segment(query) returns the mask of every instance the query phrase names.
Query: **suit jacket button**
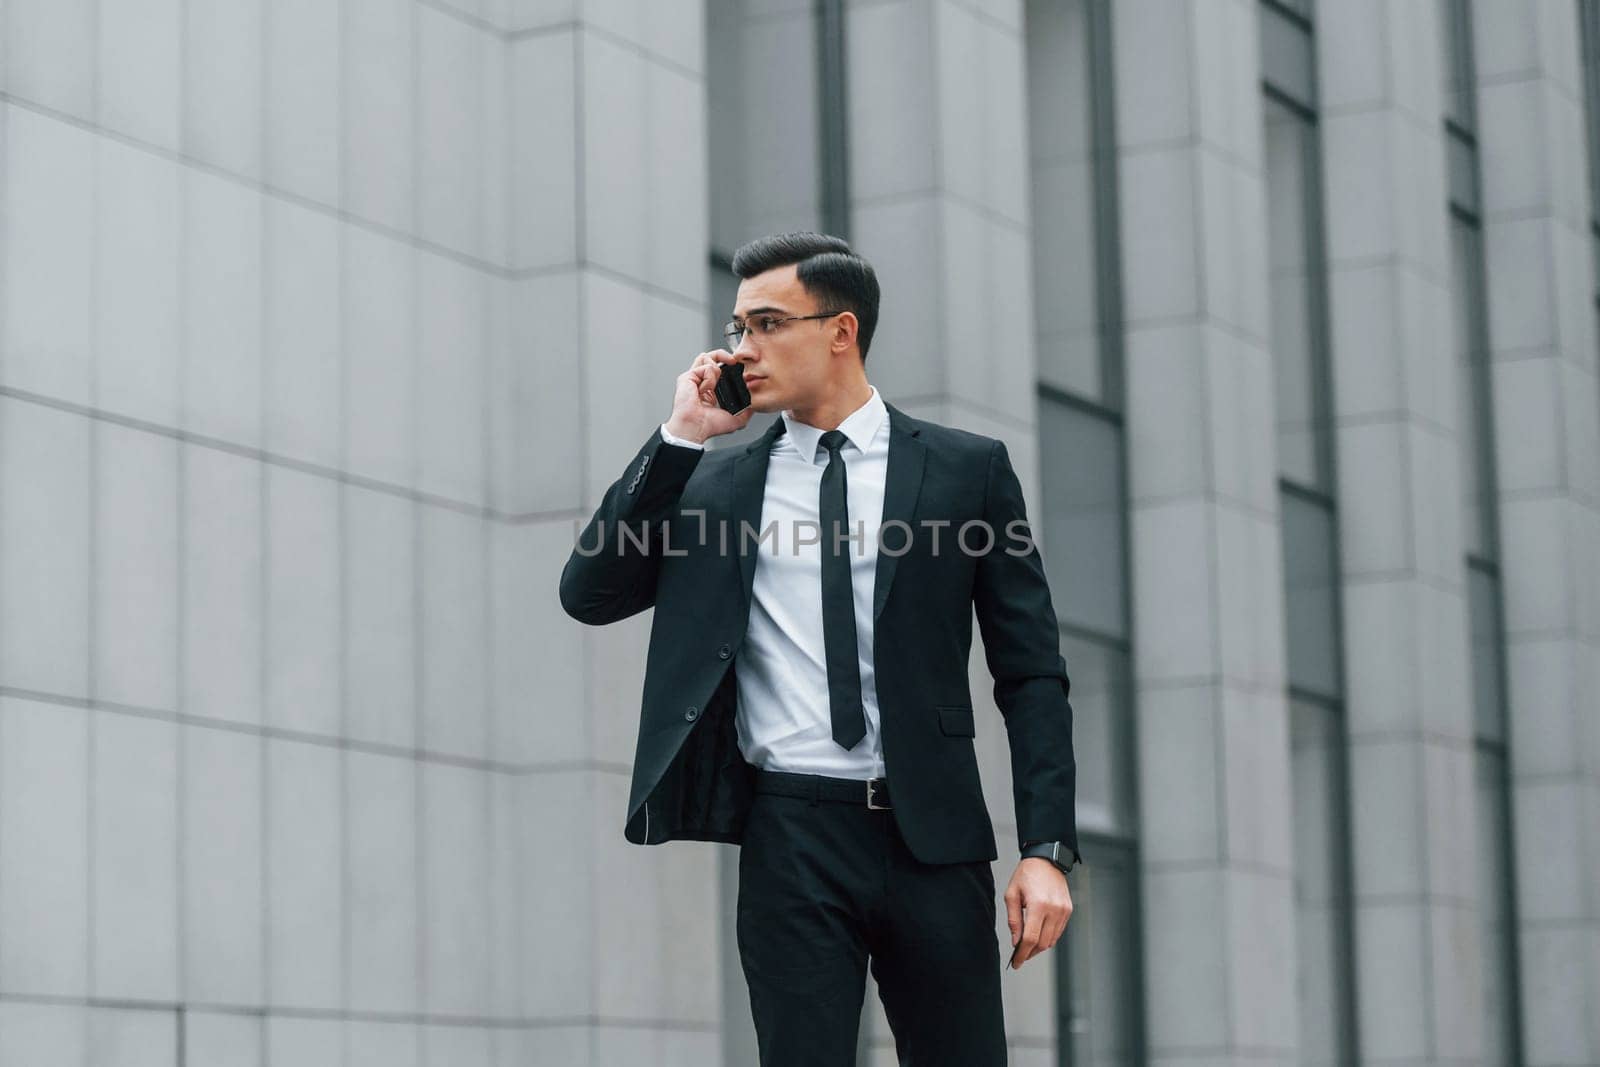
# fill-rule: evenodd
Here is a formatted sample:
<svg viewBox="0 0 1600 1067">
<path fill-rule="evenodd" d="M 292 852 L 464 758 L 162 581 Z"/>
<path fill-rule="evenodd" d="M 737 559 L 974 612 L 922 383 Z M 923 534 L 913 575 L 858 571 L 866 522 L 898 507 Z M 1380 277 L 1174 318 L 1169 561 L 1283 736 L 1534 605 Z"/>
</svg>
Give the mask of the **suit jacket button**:
<svg viewBox="0 0 1600 1067">
<path fill-rule="evenodd" d="M 727 644 L 723 644 L 718 651 L 718 655 L 720 658 L 725 660 L 731 658 L 731 647 Z"/>
<path fill-rule="evenodd" d="M 691 705 L 687 707 L 684 713 L 684 718 L 688 721 L 694 721 L 698 716 L 699 712 L 696 706 Z"/>
</svg>

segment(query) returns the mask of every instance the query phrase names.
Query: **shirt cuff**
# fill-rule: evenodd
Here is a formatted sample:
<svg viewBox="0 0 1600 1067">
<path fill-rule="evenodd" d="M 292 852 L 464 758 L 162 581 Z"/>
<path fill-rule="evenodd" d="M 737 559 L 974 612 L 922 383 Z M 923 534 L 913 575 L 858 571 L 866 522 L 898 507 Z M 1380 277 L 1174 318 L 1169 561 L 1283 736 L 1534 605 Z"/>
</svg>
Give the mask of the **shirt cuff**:
<svg viewBox="0 0 1600 1067">
<path fill-rule="evenodd" d="M 660 429 L 660 435 L 665 443 L 682 447 L 686 447 L 704 450 L 704 444 L 691 441 L 677 437 L 669 433 L 666 428 L 666 424 L 662 423 Z"/>
</svg>

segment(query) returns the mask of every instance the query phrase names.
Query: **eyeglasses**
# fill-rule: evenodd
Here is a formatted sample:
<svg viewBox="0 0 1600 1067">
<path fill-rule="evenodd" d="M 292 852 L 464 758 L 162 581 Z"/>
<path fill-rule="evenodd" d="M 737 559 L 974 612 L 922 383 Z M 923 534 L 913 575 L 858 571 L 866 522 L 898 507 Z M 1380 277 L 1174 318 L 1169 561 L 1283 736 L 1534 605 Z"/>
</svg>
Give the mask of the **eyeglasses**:
<svg viewBox="0 0 1600 1067">
<path fill-rule="evenodd" d="M 755 324 L 754 333 L 759 337 L 768 336 L 775 333 L 781 325 L 789 321 L 830 318 L 842 312 L 830 312 L 817 314 L 780 317 L 761 315 L 752 320 Z M 736 320 L 730 320 L 724 327 L 724 336 L 731 350 L 735 349 L 742 343 L 744 335 L 751 328 L 746 324 L 742 324 Z"/>
</svg>

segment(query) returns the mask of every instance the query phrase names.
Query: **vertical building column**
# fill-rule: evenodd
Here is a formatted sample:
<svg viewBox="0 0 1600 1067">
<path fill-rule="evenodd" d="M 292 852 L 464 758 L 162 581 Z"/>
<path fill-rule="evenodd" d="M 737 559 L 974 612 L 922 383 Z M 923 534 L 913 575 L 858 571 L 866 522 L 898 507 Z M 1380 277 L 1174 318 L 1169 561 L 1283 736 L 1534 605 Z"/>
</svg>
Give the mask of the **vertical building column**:
<svg viewBox="0 0 1600 1067">
<path fill-rule="evenodd" d="M 1336 452 L 1342 510 L 1341 548 L 1352 827 L 1358 1060 L 1476 1061 L 1481 1049 L 1481 972 L 1474 834 L 1473 704 L 1470 698 L 1457 390 L 1468 387 L 1452 352 L 1440 28 L 1435 4 L 1323 3 L 1317 7 Z"/>
<path fill-rule="evenodd" d="M 955 0 L 850 2 L 845 22 L 851 244 L 873 263 L 884 283 L 881 320 L 865 370 L 885 398 L 910 413 L 1005 440 L 1023 486 L 1031 520 L 1040 516 L 1026 102 L 1026 62 L 1020 1 L 977 5 Z M 978 714 L 977 753 L 997 839 L 996 885 L 1002 893 L 1018 861 L 1006 730 L 995 706 L 979 639 L 973 643 L 972 692 Z M 1042 957 L 1004 978 L 1007 1031 L 1016 1049 L 1040 1047 L 1055 1039 L 1053 961 Z M 997 935 L 1003 948 L 1010 945 L 1003 902 L 997 899 Z M 879 1006 L 871 1006 L 875 1034 L 890 1033 Z"/>
<path fill-rule="evenodd" d="M 1294 1062 L 1298 1043 L 1283 594 L 1272 367 L 1269 350 L 1260 74 L 1257 10 L 1249 0 L 1173 5 L 1165 0 L 1117 0 L 1112 13 L 1126 323 L 1127 417 L 1138 745 L 1149 1059 L 1151 1063 L 1209 1061 Z"/>
<path fill-rule="evenodd" d="M 1526 1064 L 1589 1064 L 1600 1060 L 1600 631 L 1600 435 L 1587 203 L 1578 14 L 1574 2 L 1507 6 L 1482 1 L 1473 6 L 1483 190 L 1489 332 L 1504 588 L 1513 819 Z"/>
<path fill-rule="evenodd" d="M 708 331 L 706 65 L 703 4 L 623 5 L 562 0 L 521 7 L 508 17 L 512 218 L 507 317 L 508 384 L 522 399 L 506 431 L 516 449 L 501 508 L 533 530 L 539 611 L 522 652 L 535 658 L 538 684 L 515 695 L 533 725 L 522 798 L 524 1010 L 536 1054 L 566 1065 L 720 1061 L 719 900 L 715 844 L 685 841 L 643 848 L 623 839 L 651 611 L 603 628 L 584 627 L 560 614 L 555 584 L 576 532 L 633 454 L 670 410 L 674 380 L 713 340 Z"/>
</svg>

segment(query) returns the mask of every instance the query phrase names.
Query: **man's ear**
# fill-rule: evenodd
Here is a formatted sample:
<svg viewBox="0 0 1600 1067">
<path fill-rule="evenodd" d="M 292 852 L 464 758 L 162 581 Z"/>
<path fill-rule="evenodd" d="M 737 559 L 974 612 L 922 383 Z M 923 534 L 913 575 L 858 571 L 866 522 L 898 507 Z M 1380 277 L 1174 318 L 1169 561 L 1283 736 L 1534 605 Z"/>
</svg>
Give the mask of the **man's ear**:
<svg viewBox="0 0 1600 1067">
<path fill-rule="evenodd" d="M 833 328 L 835 332 L 831 347 L 837 349 L 847 349 L 855 343 L 859 328 L 859 321 L 853 312 L 845 311 L 835 318 Z"/>
</svg>

